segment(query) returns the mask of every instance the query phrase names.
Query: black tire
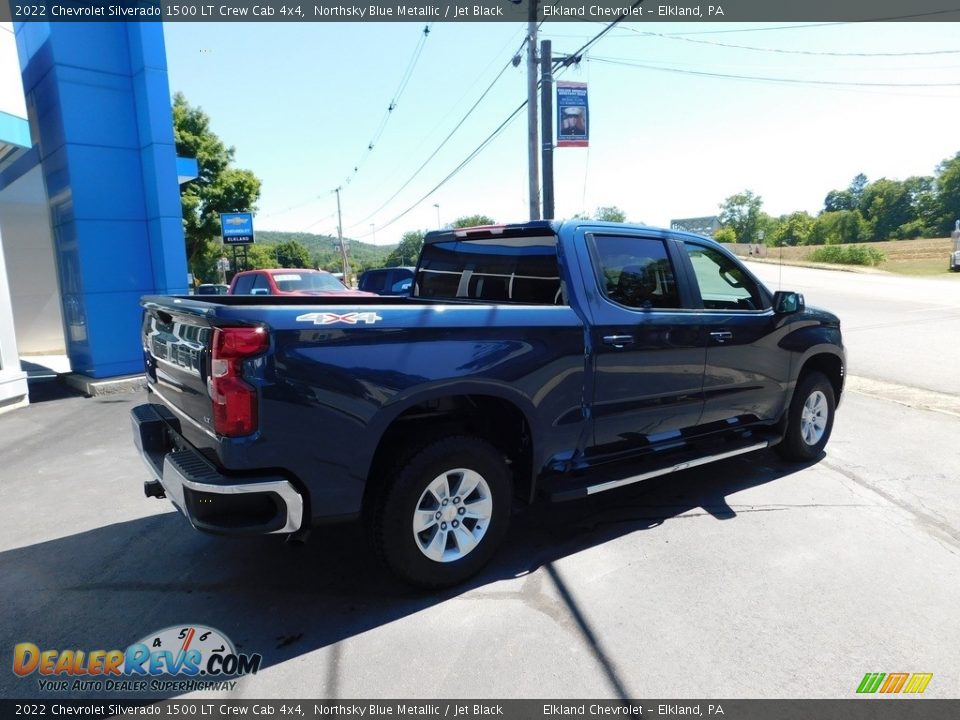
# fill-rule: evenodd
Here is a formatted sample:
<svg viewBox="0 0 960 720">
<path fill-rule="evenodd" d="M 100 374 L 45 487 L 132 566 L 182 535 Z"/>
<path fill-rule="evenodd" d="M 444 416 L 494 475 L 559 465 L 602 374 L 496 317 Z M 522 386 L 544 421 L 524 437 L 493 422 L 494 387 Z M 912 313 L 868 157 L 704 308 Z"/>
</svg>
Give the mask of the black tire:
<svg viewBox="0 0 960 720">
<path fill-rule="evenodd" d="M 370 528 L 375 551 L 390 570 L 408 583 L 427 589 L 437 589 L 458 584 L 478 572 L 493 556 L 506 535 L 511 513 L 512 487 L 510 472 L 501 453 L 485 440 L 467 436 L 454 436 L 429 442 L 386 478 L 374 507 Z M 449 490 L 448 503 L 440 504 L 436 489 L 445 483 Z M 466 489 L 478 478 L 476 489 L 460 497 L 459 489 Z M 414 523 L 418 520 L 430 524 L 419 533 L 415 532 Z M 486 515 L 486 520 L 475 519 L 475 515 Z"/>
<path fill-rule="evenodd" d="M 834 420 L 836 404 L 833 386 L 825 375 L 814 370 L 802 376 L 798 382 L 788 413 L 786 434 L 782 442 L 775 447 L 776 451 L 787 460 L 802 462 L 813 460 L 820 456 L 830 437 Z M 804 419 L 805 408 L 811 409 L 816 408 L 821 409 L 821 413 L 816 413 L 826 422 L 822 422 L 822 433 L 817 437 L 817 426 L 821 423 L 812 423 Z"/>
</svg>

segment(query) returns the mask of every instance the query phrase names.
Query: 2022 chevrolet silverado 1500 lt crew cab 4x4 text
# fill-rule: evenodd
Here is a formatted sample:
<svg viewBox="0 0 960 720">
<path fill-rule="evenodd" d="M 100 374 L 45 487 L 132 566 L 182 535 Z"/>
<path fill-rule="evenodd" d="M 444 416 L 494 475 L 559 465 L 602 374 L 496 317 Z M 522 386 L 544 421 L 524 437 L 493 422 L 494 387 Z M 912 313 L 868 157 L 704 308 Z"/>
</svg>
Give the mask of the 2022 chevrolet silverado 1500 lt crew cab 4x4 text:
<svg viewBox="0 0 960 720">
<path fill-rule="evenodd" d="M 144 484 L 147 496 L 168 496 L 197 529 L 226 534 L 306 533 L 313 524 L 362 517 L 378 553 L 395 573 L 420 586 L 439 587 L 463 581 L 488 561 L 505 535 L 513 504 L 571 499 L 774 445 L 791 460 L 814 460 L 827 443 L 843 387 L 845 357 L 836 316 L 805 306 L 802 295 L 788 291 L 772 294 L 724 247 L 697 235 L 603 222 L 542 222 L 430 232 L 426 237 L 411 293 L 404 297 L 145 297 L 142 335 L 150 400 L 132 411 L 135 441 L 156 478 Z"/>
</svg>

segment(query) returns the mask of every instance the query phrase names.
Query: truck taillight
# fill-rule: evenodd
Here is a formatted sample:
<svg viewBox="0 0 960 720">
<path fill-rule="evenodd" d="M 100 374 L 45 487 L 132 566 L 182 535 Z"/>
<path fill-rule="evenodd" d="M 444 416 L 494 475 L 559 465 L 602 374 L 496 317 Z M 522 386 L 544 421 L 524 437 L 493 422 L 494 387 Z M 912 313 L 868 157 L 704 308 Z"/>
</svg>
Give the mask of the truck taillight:
<svg viewBox="0 0 960 720">
<path fill-rule="evenodd" d="M 245 327 L 214 328 L 211 362 L 211 397 L 213 405 L 213 422 L 215 431 L 220 435 L 230 437 L 248 435 L 256 431 L 258 424 L 257 390 L 244 381 L 242 375 L 242 364 L 244 359 L 264 352 L 270 344 L 266 329 Z"/>
</svg>

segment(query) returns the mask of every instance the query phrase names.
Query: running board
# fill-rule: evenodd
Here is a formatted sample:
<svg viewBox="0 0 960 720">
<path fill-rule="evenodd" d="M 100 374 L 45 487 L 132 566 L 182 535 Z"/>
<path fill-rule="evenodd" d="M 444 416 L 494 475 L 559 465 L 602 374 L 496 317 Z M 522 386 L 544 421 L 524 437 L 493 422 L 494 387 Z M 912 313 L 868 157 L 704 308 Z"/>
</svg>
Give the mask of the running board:
<svg viewBox="0 0 960 720">
<path fill-rule="evenodd" d="M 601 482 L 597 484 L 559 490 L 550 494 L 550 500 L 554 502 L 573 500 L 660 476 L 715 462 L 766 448 L 772 443 L 769 439 L 749 445 L 723 452 L 692 459 L 624 478 Z"/>
</svg>

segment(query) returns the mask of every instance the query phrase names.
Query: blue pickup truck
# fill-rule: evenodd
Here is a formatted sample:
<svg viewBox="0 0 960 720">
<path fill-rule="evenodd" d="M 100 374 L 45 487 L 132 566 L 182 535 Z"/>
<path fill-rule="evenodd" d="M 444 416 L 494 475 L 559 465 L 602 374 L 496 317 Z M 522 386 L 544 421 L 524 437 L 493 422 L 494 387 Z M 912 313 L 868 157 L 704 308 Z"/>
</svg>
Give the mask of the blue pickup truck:
<svg viewBox="0 0 960 720">
<path fill-rule="evenodd" d="M 770 292 L 730 252 L 707 238 L 679 232 L 590 221 L 540 222 L 430 232 L 425 241 L 409 297 L 144 297 L 142 335 L 149 401 L 133 409 L 134 439 L 155 478 L 144 483 L 147 496 L 169 498 L 197 529 L 222 534 L 288 534 L 300 540 L 317 524 L 362 518 L 375 548 L 390 569 L 412 584 L 434 588 L 459 583 L 483 567 L 505 536 L 513 507 L 539 500 L 568 500 L 771 446 L 793 461 L 817 459 L 828 441 L 844 381 L 845 359 L 838 317 L 807 306 L 798 292 Z"/>
</svg>

